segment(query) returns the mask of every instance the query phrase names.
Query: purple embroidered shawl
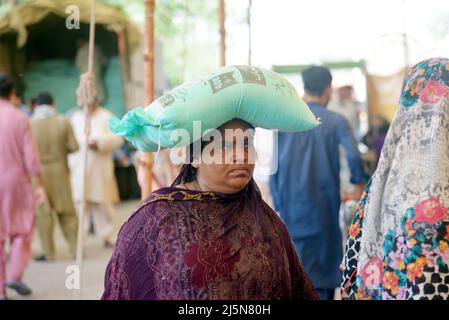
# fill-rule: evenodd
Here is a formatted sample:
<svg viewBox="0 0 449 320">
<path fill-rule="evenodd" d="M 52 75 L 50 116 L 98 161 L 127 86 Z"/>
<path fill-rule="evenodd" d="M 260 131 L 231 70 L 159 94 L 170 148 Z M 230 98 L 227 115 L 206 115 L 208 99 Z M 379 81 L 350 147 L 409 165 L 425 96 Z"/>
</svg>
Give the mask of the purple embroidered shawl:
<svg viewBox="0 0 449 320">
<path fill-rule="evenodd" d="M 186 169 L 185 165 L 180 174 L 171 187 L 163 188 L 152 193 L 139 207 L 121 229 L 113 254 L 107 268 L 105 278 L 105 290 L 101 299 L 181 299 L 185 300 L 206 299 L 233 300 L 252 299 L 318 299 L 318 295 L 304 271 L 287 230 L 280 218 L 262 199 L 255 182 L 251 181 L 244 190 L 236 194 L 231 195 L 182 189 L 173 187 L 179 184 Z"/>
</svg>

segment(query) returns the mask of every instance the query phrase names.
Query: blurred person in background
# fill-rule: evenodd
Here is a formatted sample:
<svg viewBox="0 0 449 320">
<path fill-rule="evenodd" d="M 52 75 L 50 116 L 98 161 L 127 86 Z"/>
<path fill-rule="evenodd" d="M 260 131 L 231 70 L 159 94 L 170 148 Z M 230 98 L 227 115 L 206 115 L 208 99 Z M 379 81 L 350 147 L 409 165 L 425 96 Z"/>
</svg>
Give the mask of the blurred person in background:
<svg viewBox="0 0 449 320">
<path fill-rule="evenodd" d="M 32 115 L 36 106 L 36 102 L 34 97 L 29 100 L 28 104 L 24 104 L 23 101 L 22 97 L 19 97 L 16 101 L 18 102 L 15 104 L 19 109 L 19 110 L 23 112 L 30 118 Z"/>
<path fill-rule="evenodd" d="M 45 192 L 43 187 L 44 183 L 41 174 L 42 170 L 37 149 L 33 139 L 28 119 L 14 104 L 17 100 L 15 85 L 13 80 L 9 75 L 0 74 L 0 299 L 6 299 L 6 286 L 17 291 L 21 295 L 31 295 L 31 289 L 21 280 L 31 257 L 31 245 L 35 223 L 35 209 L 45 203 Z M 6 261 L 5 244 L 8 240 L 10 244 L 9 263 L 8 275 L 6 271 Z M 32 181 L 34 177 L 37 187 L 33 194 Z"/>
<path fill-rule="evenodd" d="M 32 114 L 35 106 L 35 102 L 34 98 L 30 99 L 28 105 L 24 103 L 23 97 L 21 93 L 17 92 L 15 96 L 15 97 L 12 98 L 11 103 L 13 105 L 18 108 L 18 109 L 24 113 L 29 117 L 31 117 Z"/>
<path fill-rule="evenodd" d="M 107 59 L 100 47 L 94 44 L 94 54 L 93 69 L 98 104 L 103 103 L 106 99 L 106 91 L 104 82 L 103 77 L 105 68 L 107 63 Z M 85 74 L 88 70 L 88 62 L 89 48 L 88 41 L 83 38 L 78 38 L 76 41 L 77 50 L 75 60 L 75 64 L 77 68 L 80 75 Z"/>
<path fill-rule="evenodd" d="M 37 227 L 42 246 L 43 254 L 35 259 L 38 261 L 44 261 L 55 259 L 54 230 L 54 213 L 69 247 L 72 256 L 75 256 L 77 233 L 77 226 L 78 222 L 75 208 L 72 196 L 70 181 L 70 175 L 68 165 L 68 155 L 78 150 L 79 147 L 70 122 L 57 112 L 54 105 L 53 97 L 48 93 L 45 92 L 38 95 L 35 99 L 36 106 L 31 119 L 31 128 L 38 148 L 43 169 L 43 176 L 45 191 L 48 199 L 47 205 L 40 207 L 37 211 Z"/>
<path fill-rule="evenodd" d="M 353 131 L 355 137 L 359 139 L 360 129 L 360 119 L 361 103 L 356 100 L 354 96 L 354 89 L 352 85 L 344 85 L 336 89 L 337 94 L 335 101 L 329 104 L 329 110 L 333 111 L 344 116 L 347 120 Z"/>
<path fill-rule="evenodd" d="M 340 179 L 339 146 L 343 145 L 351 174 L 351 183 L 358 186 L 354 193 L 354 198 L 360 197 L 364 184 L 368 178 L 364 171 L 354 135 L 348 121 L 342 116 L 326 109 L 332 94 L 332 75 L 326 67 L 312 66 L 302 72 L 305 94 L 304 99 L 314 114 L 321 119 L 321 125 L 307 132 L 280 132 L 278 138 L 278 171 L 270 177 L 270 185 L 275 209 L 280 213 L 288 228 L 305 269 L 322 299 L 327 300 L 333 299 L 335 290 L 339 285 L 341 277 L 339 267 L 343 251 L 342 246 L 342 238 L 339 223 L 340 195 Z"/>
<path fill-rule="evenodd" d="M 366 134 L 362 139 L 362 142 L 369 148 L 374 151 L 375 155 L 376 167 L 380 157 L 381 152 L 389 127 L 389 122 L 383 117 L 379 115 L 374 115 L 372 121 L 370 128 Z"/>
<path fill-rule="evenodd" d="M 141 199 L 141 193 L 140 188 L 138 182 L 136 170 L 134 163 L 135 156 L 136 150 L 130 142 L 126 141 L 120 148 L 115 150 L 113 154 L 114 161 L 115 167 L 115 173 L 117 180 L 119 190 L 120 200 L 129 199 Z"/>
<path fill-rule="evenodd" d="M 71 116 L 70 120 L 80 147 L 78 151 L 69 155 L 69 165 L 70 169 L 73 195 L 74 200 L 80 214 L 84 183 L 86 188 L 85 193 L 87 202 L 85 211 L 86 217 L 85 229 L 88 231 L 89 225 L 89 214 L 92 214 L 95 227 L 95 231 L 103 240 L 104 247 L 109 248 L 113 246 L 115 239 L 115 221 L 116 215 L 114 206 L 119 200 L 118 188 L 114 170 L 113 151 L 121 147 L 124 142 L 122 137 L 112 134 L 109 129 L 108 122 L 114 115 L 107 109 L 100 107 L 96 98 L 95 90 L 93 90 L 92 101 L 88 103 L 88 111 L 90 114 L 90 134 L 86 144 L 85 127 L 86 111 L 79 107 Z M 87 149 L 88 155 L 86 181 L 84 182 L 83 153 Z M 94 88 L 94 80 L 87 75 L 83 75 L 91 87 Z M 81 91 L 77 92 L 78 103 L 81 105 Z"/>
</svg>

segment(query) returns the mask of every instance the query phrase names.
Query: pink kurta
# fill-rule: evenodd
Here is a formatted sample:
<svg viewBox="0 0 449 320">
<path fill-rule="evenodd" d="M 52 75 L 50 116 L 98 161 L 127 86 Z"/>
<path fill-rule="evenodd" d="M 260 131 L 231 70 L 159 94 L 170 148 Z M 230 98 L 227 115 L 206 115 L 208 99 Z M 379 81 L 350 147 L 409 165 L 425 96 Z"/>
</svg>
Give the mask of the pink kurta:
<svg viewBox="0 0 449 320">
<path fill-rule="evenodd" d="M 34 225 L 35 208 L 34 197 L 31 186 L 30 175 L 35 175 L 41 173 L 41 167 L 36 146 L 33 140 L 27 116 L 9 103 L 8 101 L 0 99 L 0 243 L 11 237 L 18 235 L 25 236 L 32 232 Z"/>
</svg>

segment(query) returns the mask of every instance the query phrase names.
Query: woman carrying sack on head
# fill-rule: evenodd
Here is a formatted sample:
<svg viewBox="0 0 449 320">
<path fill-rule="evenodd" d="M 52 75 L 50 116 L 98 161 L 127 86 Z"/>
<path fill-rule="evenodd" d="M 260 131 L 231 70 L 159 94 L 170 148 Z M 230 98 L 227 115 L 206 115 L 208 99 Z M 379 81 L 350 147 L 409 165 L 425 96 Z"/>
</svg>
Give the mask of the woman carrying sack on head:
<svg viewBox="0 0 449 320">
<path fill-rule="evenodd" d="M 154 191 L 140 206 L 120 231 L 113 254 L 106 271 L 103 299 L 148 299 L 157 300 L 180 299 L 190 300 L 235 299 L 318 299 L 318 295 L 304 271 L 285 225 L 274 211 L 265 203 L 253 178 L 255 165 L 254 126 L 279 126 L 283 117 L 289 129 L 305 130 L 316 126 L 318 122 L 308 108 L 297 96 L 286 81 L 266 71 L 250 67 L 226 67 L 196 83 L 179 88 L 155 101 L 155 105 L 135 113 L 131 112 L 121 120 L 112 121 L 112 130 L 124 136 L 139 148 L 153 151 L 160 145 L 169 148 L 180 146 L 170 139 L 170 130 L 183 130 L 188 133 L 193 121 L 199 120 L 209 131 L 189 140 L 187 161 L 171 186 Z M 277 105 L 270 104 L 270 101 L 278 101 Z M 242 116 L 232 116 L 240 111 Z"/>
</svg>

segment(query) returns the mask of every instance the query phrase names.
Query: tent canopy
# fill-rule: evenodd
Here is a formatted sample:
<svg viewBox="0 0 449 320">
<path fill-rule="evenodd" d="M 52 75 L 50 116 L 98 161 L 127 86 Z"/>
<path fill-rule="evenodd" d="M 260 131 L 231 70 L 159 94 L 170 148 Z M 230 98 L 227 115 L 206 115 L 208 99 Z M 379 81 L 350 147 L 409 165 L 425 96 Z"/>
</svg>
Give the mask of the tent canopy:
<svg viewBox="0 0 449 320">
<path fill-rule="evenodd" d="M 65 19 L 69 17 L 71 11 L 65 12 L 69 6 L 75 6 L 79 8 L 79 14 L 80 22 L 87 24 L 90 20 L 90 0 L 33 0 L 24 4 L 14 7 L 5 16 L 0 19 L 0 36 L 10 33 L 17 34 L 17 47 L 21 48 L 26 44 L 28 37 L 28 32 L 27 28 L 39 22 L 52 14 L 62 18 L 59 28 L 71 31 L 66 28 Z M 140 39 L 140 33 L 136 27 L 131 23 L 127 19 L 121 10 L 117 8 L 101 4 L 96 4 L 96 24 L 103 26 L 106 30 L 116 33 L 124 30 L 126 35 L 129 49 L 132 51 L 138 47 Z"/>
<path fill-rule="evenodd" d="M 74 63 L 77 50 L 77 40 L 82 39 L 88 40 L 89 35 L 90 9 L 91 0 L 34 0 L 12 8 L 7 14 L 0 18 L 0 72 L 10 74 L 16 79 L 18 90 L 26 102 L 37 93 L 48 90 L 54 97 L 59 111 L 64 112 L 76 105 L 76 99 L 75 94 L 79 79 L 78 71 Z M 139 46 L 140 33 L 136 27 L 130 23 L 119 8 L 97 4 L 96 9 L 96 31 L 95 42 L 106 58 L 107 64 L 103 69 L 103 79 L 107 94 L 107 98 L 102 105 L 117 114 L 121 114 L 126 106 L 126 82 L 130 79 L 127 70 L 129 70 L 130 53 Z M 80 24 L 79 29 L 67 29 L 66 21 L 70 14 L 69 6 L 77 6 L 79 12 Z M 124 45 L 127 49 L 119 52 L 119 39 L 124 40 Z"/>
</svg>

